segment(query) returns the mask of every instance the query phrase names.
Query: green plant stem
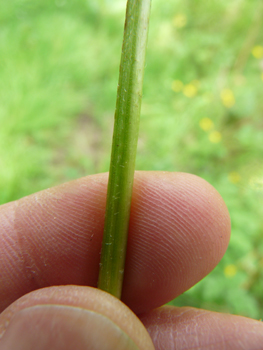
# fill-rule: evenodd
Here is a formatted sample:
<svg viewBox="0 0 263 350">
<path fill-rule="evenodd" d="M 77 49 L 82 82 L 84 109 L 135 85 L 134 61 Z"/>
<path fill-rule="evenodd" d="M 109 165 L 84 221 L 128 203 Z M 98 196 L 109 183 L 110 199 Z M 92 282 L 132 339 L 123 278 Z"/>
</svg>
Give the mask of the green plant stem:
<svg viewBox="0 0 263 350">
<path fill-rule="evenodd" d="M 129 223 L 133 181 L 138 137 L 141 101 L 146 48 L 151 0 L 128 0 L 127 7 L 121 60 L 117 96 L 110 168 L 108 186 L 104 232 L 101 255 L 100 268 L 98 284 L 98 288 L 102 289 L 119 298 L 121 297 L 122 285 L 123 281 Z"/>
</svg>

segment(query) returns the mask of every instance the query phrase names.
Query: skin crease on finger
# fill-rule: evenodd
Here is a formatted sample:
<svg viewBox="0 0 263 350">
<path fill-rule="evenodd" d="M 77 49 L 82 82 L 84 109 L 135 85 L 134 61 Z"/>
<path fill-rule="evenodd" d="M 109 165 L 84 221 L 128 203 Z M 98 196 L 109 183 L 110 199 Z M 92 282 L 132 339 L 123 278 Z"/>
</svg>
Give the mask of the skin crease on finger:
<svg viewBox="0 0 263 350">
<path fill-rule="evenodd" d="M 161 172 L 136 172 L 134 184 L 122 301 L 126 304 L 137 314 L 143 313 L 160 306 L 171 300 L 195 284 L 212 270 L 224 255 L 230 237 L 230 218 L 224 202 L 215 189 L 203 179 L 189 174 Z M 0 311 L 4 310 L 7 306 L 26 293 L 37 289 L 54 285 L 65 285 L 70 284 L 96 286 L 98 276 L 99 258 L 102 238 L 107 184 L 107 174 L 98 174 L 67 183 L 35 194 L 15 202 L 4 205 L 0 211 Z"/>
</svg>

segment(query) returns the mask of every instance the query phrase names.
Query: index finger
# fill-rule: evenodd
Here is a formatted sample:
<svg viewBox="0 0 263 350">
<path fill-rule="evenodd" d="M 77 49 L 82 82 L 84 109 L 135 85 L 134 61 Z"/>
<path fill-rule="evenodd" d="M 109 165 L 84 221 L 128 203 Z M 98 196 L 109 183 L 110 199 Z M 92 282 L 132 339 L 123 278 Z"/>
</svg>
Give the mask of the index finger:
<svg viewBox="0 0 263 350">
<path fill-rule="evenodd" d="M 122 300 L 136 313 L 141 313 L 162 305 L 174 298 L 195 284 L 213 269 L 221 259 L 227 247 L 230 233 L 230 218 L 226 207 L 222 199 L 215 189 L 205 181 L 193 175 L 178 173 L 150 172 L 136 172 L 133 193 L 127 255 Z M 35 194 L 2 206 L 0 212 L 1 221 L 0 240 L 0 307 L 1 311 L 18 298 L 33 290 L 47 286 L 71 284 L 96 286 L 98 275 L 100 253 L 103 231 L 107 182 L 107 174 L 98 174 L 70 182 Z"/>
</svg>

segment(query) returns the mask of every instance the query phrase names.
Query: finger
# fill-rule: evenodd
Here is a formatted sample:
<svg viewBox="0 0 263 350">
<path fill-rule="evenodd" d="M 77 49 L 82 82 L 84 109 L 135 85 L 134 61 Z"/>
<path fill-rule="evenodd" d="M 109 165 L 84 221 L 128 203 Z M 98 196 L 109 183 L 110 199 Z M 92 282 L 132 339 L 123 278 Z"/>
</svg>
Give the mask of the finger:
<svg viewBox="0 0 263 350">
<path fill-rule="evenodd" d="M 58 350 L 82 349 L 129 350 L 154 350 L 153 345 L 149 335 L 141 322 L 129 308 L 116 298 L 98 289 L 87 287 L 66 286 L 62 287 L 53 287 L 42 289 L 28 294 L 15 302 L 0 315 L 0 346 L 1 350 L 15 349 L 20 350 L 36 349 L 43 350 L 49 349 Z"/>
<path fill-rule="evenodd" d="M 141 316 L 141 319 L 149 333 L 153 341 L 156 350 L 186 350 L 190 349 L 201 350 L 206 350 L 210 349 L 217 350 L 238 350 L 242 349 L 251 350 L 258 350 L 262 349 L 263 339 L 263 323 L 258 321 L 239 316 L 229 315 L 186 307 L 180 308 L 166 306 L 155 310 L 147 314 Z"/>
<path fill-rule="evenodd" d="M 230 221 L 227 209 L 222 199 L 215 189 L 205 181 L 193 175 L 176 173 L 150 172 L 137 172 L 135 178 L 131 212 L 129 236 L 122 300 L 136 313 L 141 313 L 164 304 L 177 296 L 195 284 L 213 269 L 222 257 L 227 247 L 230 231 Z M 107 174 L 101 174 L 80 179 L 30 196 L 4 206 L 0 212 L 1 232 L 0 257 L 0 306 L 2 310 L 19 297 L 35 289 L 55 285 L 70 284 L 96 286 L 97 282 L 104 218 L 107 181 Z"/>
</svg>

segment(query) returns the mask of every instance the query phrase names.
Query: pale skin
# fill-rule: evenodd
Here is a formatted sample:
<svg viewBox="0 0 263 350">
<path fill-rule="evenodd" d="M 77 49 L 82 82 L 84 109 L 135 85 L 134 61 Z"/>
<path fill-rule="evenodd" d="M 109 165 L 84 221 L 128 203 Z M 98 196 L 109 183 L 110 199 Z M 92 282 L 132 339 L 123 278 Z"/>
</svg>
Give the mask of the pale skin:
<svg viewBox="0 0 263 350">
<path fill-rule="evenodd" d="M 258 350 L 263 349 L 263 323 L 252 319 L 190 308 L 181 308 L 162 306 L 188 289 L 208 274 L 218 263 L 226 251 L 230 235 L 230 217 L 224 201 L 213 187 L 198 177 L 189 174 L 157 172 L 136 172 L 132 204 L 125 274 L 122 301 L 118 300 L 110 295 L 95 288 L 97 283 L 107 185 L 107 174 L 93 175 L 40 192 L 0 207 L 0 312 L 0 350 L 45 349 L 59 350 L 78 349 L 128 349 L 155 350 L 191 349 Z"/>
</svg>

